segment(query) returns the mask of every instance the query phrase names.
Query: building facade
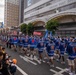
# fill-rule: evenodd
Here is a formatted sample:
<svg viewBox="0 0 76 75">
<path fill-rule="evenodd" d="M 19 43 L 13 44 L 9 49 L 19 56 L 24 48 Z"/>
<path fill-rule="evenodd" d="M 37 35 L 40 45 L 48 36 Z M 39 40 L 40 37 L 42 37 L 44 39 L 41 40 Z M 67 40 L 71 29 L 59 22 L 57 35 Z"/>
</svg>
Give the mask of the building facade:
<svg viewBox="0 0 76 75">
<path fill-rule="evenodd" d="M 76 0 L 36 0 L 34 1 L 36 2 L 32 2 L 35 0 L 29 0 L 27 2 L 27 6 L 24 11 L 24 23 L 27 23 L 32 22 L 35 26 L 36 28 L 37 26 L 36 31 L 45 31 L 45 26 L 46 22 L 52 19 L 54 19 L 58 20 L 59 24 L 60 24 L 57 32 L 55 32 L 59 35 L 63 35 L 63 36 L 67 35 L 68 36 L 72 36 L 76 35 Z"/>
<path fill-rule="evenodd" d="M 19 24 L 23 23 L 24 19 L 24 0 L 19 0 Z"/>
<path fill-rule="evenodd" d="M 5 5 L 4 18 L 4 26 L 7 27 L 18 26 L 19 24 L 19 0 L 5 0 Z"/>
</svg>

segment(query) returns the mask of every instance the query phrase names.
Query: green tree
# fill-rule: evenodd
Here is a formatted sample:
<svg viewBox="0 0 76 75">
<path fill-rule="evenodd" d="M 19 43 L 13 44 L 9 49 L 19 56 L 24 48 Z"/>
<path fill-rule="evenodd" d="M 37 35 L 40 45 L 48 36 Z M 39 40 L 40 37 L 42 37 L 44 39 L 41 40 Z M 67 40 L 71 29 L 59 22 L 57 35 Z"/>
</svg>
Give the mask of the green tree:
<svg viewBox="0 0 76 75">
<path fill-rule="evenodd" d="M 57 29 L 58 25 L 59 25 L 57 20 L 52 20 L 54 19 L 50 20 L 46 23 L 46 26 L 45 26 L 47 30 L 52 31 L 53 34 L 55 34 L 55 32 Z"/>
<path fill-rule="evenodd" d="M 29 35 L 33 34 L 34 30 L 34 27 L 32 23 L 28 23 L 27 27 L 28 35 Z"/>
<path fill-rule="evenodd" d="M 21 25 L 20 28 L 22 33 L 27 34 L 27 23 L 26 25 L 25 23 Z"/>
</svg>

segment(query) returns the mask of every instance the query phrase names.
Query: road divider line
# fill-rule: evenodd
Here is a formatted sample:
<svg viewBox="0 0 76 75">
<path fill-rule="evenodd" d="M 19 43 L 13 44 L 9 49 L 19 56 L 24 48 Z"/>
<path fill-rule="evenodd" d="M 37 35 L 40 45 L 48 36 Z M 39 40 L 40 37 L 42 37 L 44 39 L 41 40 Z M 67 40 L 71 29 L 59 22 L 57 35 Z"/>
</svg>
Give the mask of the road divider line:
<svg viewBox="0 0 76 75">
<path fill-rule="evenodd" d="M 16 66 L 20 73 L 21 71 L 22 75 L 29 75 L 21 69 L 21 68 L 16 65 Z"/>
</svg>

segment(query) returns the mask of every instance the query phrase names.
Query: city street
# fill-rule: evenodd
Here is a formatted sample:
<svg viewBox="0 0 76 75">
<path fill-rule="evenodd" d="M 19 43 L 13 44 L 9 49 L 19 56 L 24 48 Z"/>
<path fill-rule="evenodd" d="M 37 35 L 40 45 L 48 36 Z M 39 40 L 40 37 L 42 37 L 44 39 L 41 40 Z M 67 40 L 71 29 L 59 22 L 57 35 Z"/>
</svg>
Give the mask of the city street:
<svg viewBox="0 0 76 75">
<path fill-rule="evenodd" d="M 32 60 L 28 57 L 26 57 L 22 55 L 21 55 L 18 53 L 12 50 L 8 49 L 6 49 L 6 51 L 10 56 L 11 54 L 11 58 L 16 58 L 18 62 L 17 65 L 17 71 L 16 75 L 67 75 L 69 74 L 65 72 L 67 67 L 69 67 L 67 65 L 67 61 L 65 65 L 62 65 L 59 61 L 58 63 L 55 59 L 55 67 L 54 68 L 49 66 L 46 62 L 44 64 L 42 61 L 41 65 L 37 59 L 36 57 L 34 60 Z M 66 58 L 65 57 L 65 59 L 66 59 Z"/>
<path fill-rule="evenodd" d="M 76 0 L 0 0 L 0 75 L 76 75 Z"/>
</svg>

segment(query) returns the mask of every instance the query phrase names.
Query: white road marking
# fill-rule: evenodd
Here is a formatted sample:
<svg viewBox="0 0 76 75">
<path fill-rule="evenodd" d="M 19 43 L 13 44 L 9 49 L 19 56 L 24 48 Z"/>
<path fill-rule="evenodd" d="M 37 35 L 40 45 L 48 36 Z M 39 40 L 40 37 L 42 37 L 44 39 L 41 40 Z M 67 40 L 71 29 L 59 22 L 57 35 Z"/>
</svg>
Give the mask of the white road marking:
<svg viewBox="0 0 76 75">
<path fill-rule="evenodd" d="M 58 72 L 52 69 L 49 70 L 54 73 L 56 73 L 53 75 L 64 75 L 62 74 L 61 74 Z"/>
<path fill-rule="evenodd" d="M 28 59 L 28 61 L 29 62 L 33 64 L 33 65 L 37 65 L 38 64 Z M 27 59 L 27 58 L 24 57 L 23 59 Z"/>
<path fill-rule="evenodd" d="M 65 70 L 59 67 L 55 67 L 60 70 Z"/>
<path fill-rule="evenodd" d="M 58 72 L 52 69 L 49 70 L 52 71 L 54 73 L 58 73 Z"/>
<path fill-rule="evenodd" d="M 31 57 L 25 56 L 25 58 L 32 60 L 33 60 Z"/>
<path fill-rule="evenodd" d="M 63 71 L 58 72 L 58 74 L 62 74 L 64 72 L 66 72 L 66 69 L 61 70 Z M 56 75 L 57 75 L 57 74 L 53 74 Z"/>
<path fill-rule="evenodd" d="M 41 63 L 36 56 L 34 56 L 34 60 L 38 62 L 40 65 Z"/>
<path fill-rule="evenodd" d="M 37 65 L 38 64 L 32 61 L 27 58 L 24 57 L 20 55 L 20 57 L 24 60 L 29 63 L 29 62 L 33 64 L 33 65 Z"/>
<path fill-rule="evenodd" d="M 34 56 L 33 60 L 37 61 L 40 65 L 42 63 L 36 58 L 38 57 Z M 32 60 L 31 57 L 24 56 L 27 58 L 31 60 Z"/>
<path fill-rule="evenodd" d="M 55 67 L 60 70 L 62 70 L 58 72 L 52 69 L 49 70 L 54 73 L 56 73 L 53 75 L 64 75 L 61 73 L 66 72 L 66 69 L 63 69 L 59 67 Z"/>
<path fill-rule="evenodd" d="M 20 55 L 20 57 L 26 61 L 27 63 L 28 61 L 28 59 L 24 59 L 24 57 Z"/>
<path fill-rule="evenodd" d="M 21 69 L 21 68 L 16 65 L 16 66 L 20 73 L 21 71 L 22 75 L 29 75 Z"/>
</svg>

